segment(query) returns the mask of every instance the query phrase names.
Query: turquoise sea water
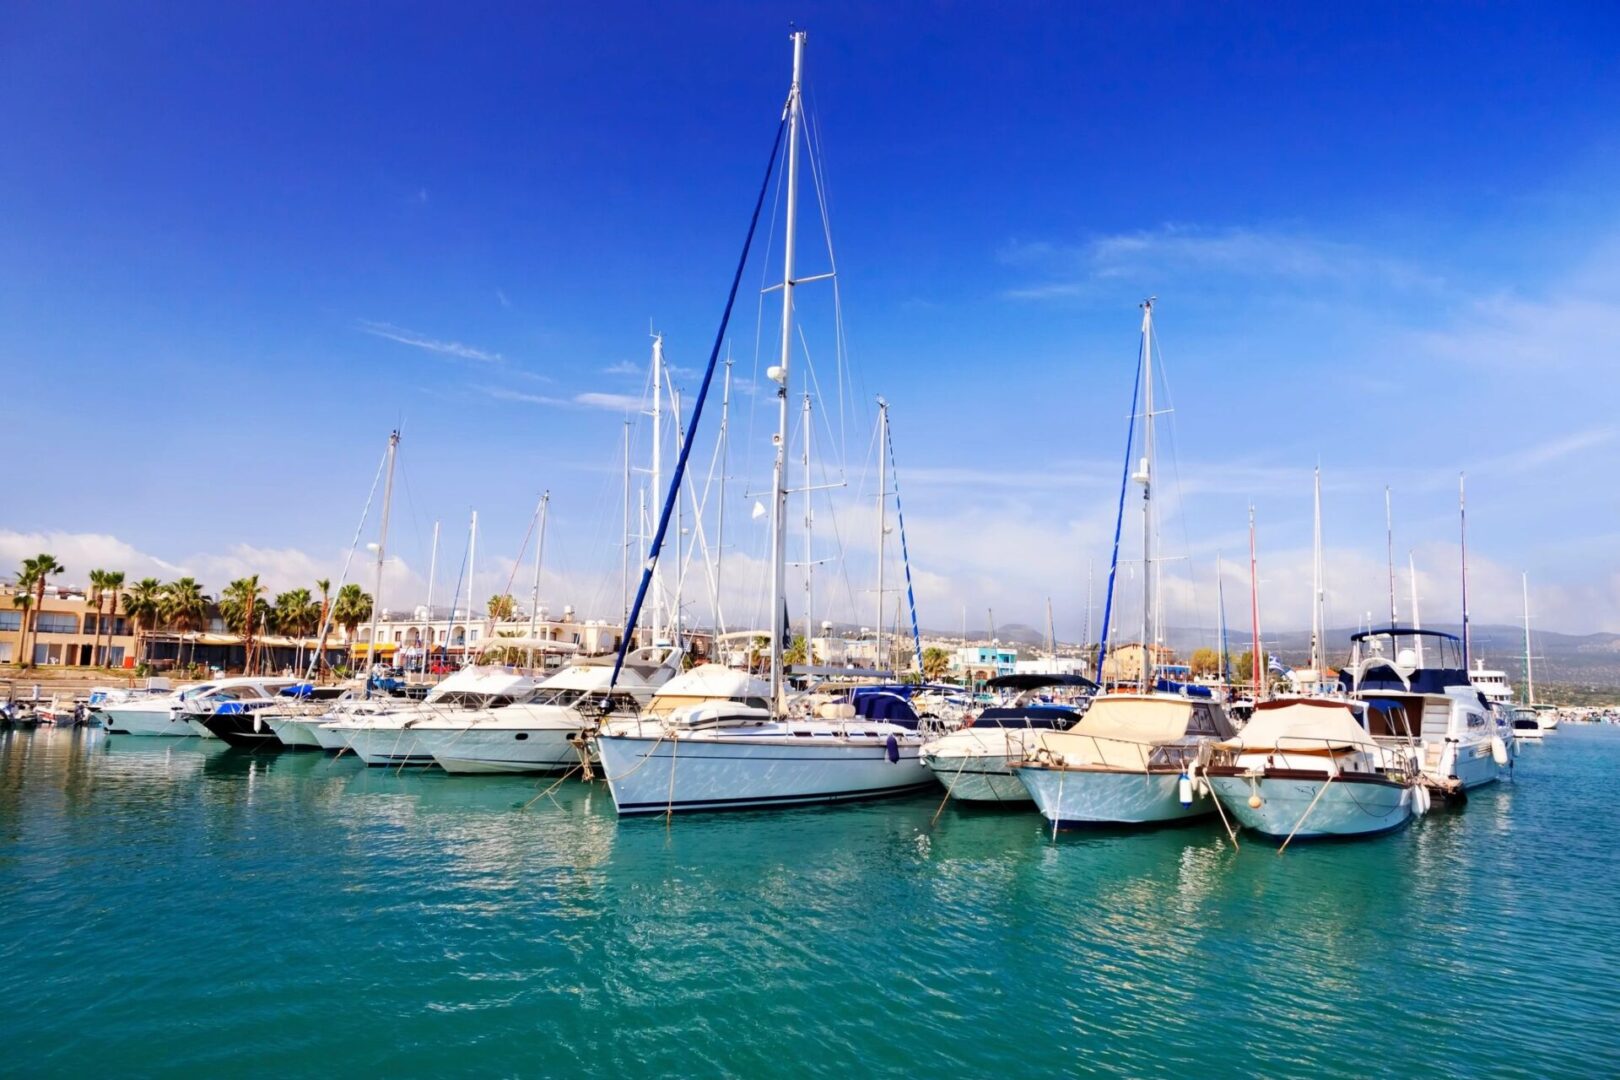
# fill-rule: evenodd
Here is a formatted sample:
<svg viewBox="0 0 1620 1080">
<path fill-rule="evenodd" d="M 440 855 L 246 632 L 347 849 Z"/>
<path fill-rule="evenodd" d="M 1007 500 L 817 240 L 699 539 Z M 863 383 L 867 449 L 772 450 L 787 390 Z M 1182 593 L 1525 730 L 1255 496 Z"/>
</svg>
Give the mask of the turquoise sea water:
<svg viewBox="0 0 1620 1080">
<path fill-rule="evenodd" d="M 1233 850 L 1212 824 L 1143 834 L 1047 836 L 1034 812 L 937 810 L 936 797 L 838 808 L 617 822 L 606 789 L 570 781 L 534 802 L 550 781 L 383 772 L 315 754 L 248 755 L 209 743 L 48 731 L 0 738 L 0 1071 L 13 1076 L 80 1074 L 435 1074 L 815 1076 L 1105 1073 L 1178 1076 L 1620 1076 L 1620 729 L 1567 727 L 1525 752 L 1516 777 L 1394 836 L 1359 843 Z"/>
</svg>

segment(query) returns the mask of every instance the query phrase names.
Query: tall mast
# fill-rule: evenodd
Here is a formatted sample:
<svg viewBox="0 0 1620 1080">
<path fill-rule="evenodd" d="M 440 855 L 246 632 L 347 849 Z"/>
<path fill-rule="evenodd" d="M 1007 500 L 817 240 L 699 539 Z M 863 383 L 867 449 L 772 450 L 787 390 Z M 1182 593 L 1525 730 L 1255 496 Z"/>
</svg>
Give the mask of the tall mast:
<svg viewBox="0 0 1620 1080">
<path fill-rule="evenodd" d="M 1216 568 L 1218 611 L 1218 672 L 1221 683 L 1225 684 L 1228 680 L 1227 661 L 1228 655 L 1227 630 L 1224 605 L 1224 582 L 1222 558 L 1217 553 Z"/>
<path fill-rule="evenodd" d="M 805 664 L 809 665 L 812 661 L 813 619 L 813 545 L 812 540 L 813 520 L 811 461 L 812 409 L 811 395 L 807 389 L 803 395 L 802 404 L 803 439 L 802 448 L 804 550 Z"/>
<path fill-rule="evenodd" d="M 1153 414 L 1152 313 L 1153 297 L 1143 301 L 1142 339 L 1144 406 L 1144 455 L 1136 478 L 1143 488 L 1143 564 L 1141 638 L 1143 652 L 1141 690 L 1147 693 L 1153 682 L 1155 661 L 1149 629 L 1150 619 L 1154 616 L 1152 588 L 1153 563 L 1152 490 L 1152 465 L 1154 449 Z"/>
<path fill-rule="evenodd" d="M 471 514 L 468 567 L 468 583 L 467 604 L 465 612 L 466 628 L 463 645 L 463 657 L 464 663 L 471 653 L 471 634 L 475 587 L 474 583 L 476 562 L 477 511 L 473 510 Z"/>
<path fill-rule="evenodd" d="M 542 494 L 537 508 L 538 524 L 538 537 L 534 564 L 531 603 L 531 613 L 528 636 L 531 642 L 531 667 L 533 666 L 532 659 L 533 641 L 536 635 L 539 605 L 541 572 L 549 497 L 549 489 Z"/>
<path fill-rule="evenodd" d="M 778 429 L 775 440 L 771 529 L 772 533 L 771 648 L 771 687 L 773 704 L 778 712 L 784 711 L 786 702 L 783 678 L 783 648 L 785 587 L 785 566 L 786 458 L 788 434 L 788 399 L 792 338 L 799 156 L 800 91 L 806 33 L 796 30 L 792 35 L 794 56 L 792 81 L 784 112 L 788 121 L 787 144 L 788 166 L 786 184 L 783 296 L 779 363 L 774 372 L 766 372 L 778 385 Z"/>
<path fill-rule="evenodd" d="M 883 653 L 883 593 L 886 537 L 886 456 L 888 418 L 886 401 L 880 396 L 877 400 L 879 415 L 878 456 L 879 469 L 877 491 L 878 517 L 877 572 L 877 617 L 875 625 L 876 635 L 874 658 L 874 670 L 884 670 Z"/>
<path fill-rule="evenodd" d="M 729 404 L 731 391 L 732 361 L 728 354 L 724 376 L 721 418 L 719 428 L 720 454 L 720 470 L 715 555 L 716 632 L 723 632 L 725 628 L 720 606 L 720 599 L 724 545 L 724 532 L 726 501 L 726 485 L 729 451 Z"/>
<path fill-rule="evenodd" d="M 1526 695 L 1526 703 L 1531 706 L 1535 705 L 1530 625 L 1530 616 L 1528 596 L 1528 580 L 1527 573 L 1522 573 L 1522 579 L 1524 610 L 1524 640 L 1527 690 Z"/>
<path fill-rule="evenodd" d="M 670 619 L 670 641 L 677 647 L 682 639 L 682 610 L 685 574 L 690 552 L 685 557 L 681 555 L 681 538 L 683 534 L 683 510 L 682 501 L 677 491 L 674 501 L 675 548 L 677 555 L 673 604 Z M 675 446 L 678 458 L 683 448 L 686 435 L 683 425 L 679 391 L 671 382 L 669 389 L 674 424 Z M 685 484 L 684 475 L 677 484 Z"/>
<path fill-rule="evenodd" d="M 1459 516 L 1461 557 L 1463 666 L 1465 671 L 1471 666 L 1471 634 L 1468 609 L 1466 527 L 1465 474 L 1459 473 Z"/>
<path fill-rule="evenodd" d="M 1251 566 L 1251 613 L 1253 637 L 1251 671 L 1251 689 L 1254 702 L 1258 702 L 1261 691 L 1261 672 L 1264 661 L 1261 652 L 1261 641 L 1259 617 L 1255 516 L 1253 504 L 1249 508 L 1249 531 Z"/>
<path fill-rule="evenodd" d="M 1393 559 L 1392 516 L 1390 487 L 1386 485 L 1385 495 L 1386 511 L 1386 541 L 1390 624 L 1392 628 L 1398 625 L 1395 584 L 1395 575 Z"/>
<path fill-rule="evenodd" d="M 663 371 L 663 346 L 662 335 L 654 333 L 652 337 L 653 401 L 651 413 L 652 422 L 651 487 L 654 492 L 662 491 L 661 464 Z M 662 621 L 661 617 L 664 602 L 661 569 L 655 564 L 653 578 L 653 602 L 651 616 L 651 632 L 654 645 L 661 639 Z"/>
<path fill-rule="evenodd" d="M 1413 629 L 1418 631 L 1422 629 L 1418 598 L 1418 587 L 1415 568 L 1415 560 L 1413 552 L 1409 549 L 1409 578 Z M 1423 639 L 1420 634 L 1414 641 L 1420 668 L 1424 665 Z"/>
<path fill-rule="evenodd" d="M 624 448 L 623 473 L 623 524 L 621 536 L 621 586 L 623 597 L 623 611 L 620 624 L 628 621 L 630 606 L 629 575 L 630 525 L 630 445 L 631 421 L 627 418 L 624 422 L 623 444 Z"/>
<path fill-rule="evenodd" d="M 1049 655 L 1051 659 L 1056 660 L 1056 647 L 1052 605 L 1051 597 L 1048 597 L 1046 602 L 1047 614 L 1047 638 Z"/>
<path fill-rule="evenodd" d="M 389 435 L 387 469 L 376 550 L 375 581 L 373 595 L 373 606 L 368 654 L 368 668 L 374 667 L 379 658 L 378 627 L 381 607 L 383 574 L 385 561 L 386 544 L 391 505 L 391 497 L 397 449 L 400 438 L 398 430 L 394 430 Z M 367 680 L 367 693 L 369 697 L 370 679 Z"/>
<path fill-rule="evenodd" d="M 1322 638 L 1324 630 L 1324 575 L 1322 541 L 1320 471 L 1319 465 L 1314 474 L 1313 554 L 1312 634 L 1310 663 L 1317 682 L 1321 683 L 1321 673 L 1323 669 L 1323 655 Z M 1393 591 L 1393 571 L 1391 577 L 1391 587 Z"/>
<path fill-rule="evenodd" d="M 1092 642 L 1093 619 L 1093 572 L 1094 568 L 1093 559 L 1088 557 L 1086 612 L 1084 646 L 1089 649 Z"/>
<path fill-rule="evenodd" d="M 440 532 L 440 521 L 436 520 L 434 523 L 427 591 L 425 629 L 426 642 L 423 657 L 423 669 L 425 672 L 427 657 L 432 654 L 433 636 L 433 597 Z"/>
</svg>

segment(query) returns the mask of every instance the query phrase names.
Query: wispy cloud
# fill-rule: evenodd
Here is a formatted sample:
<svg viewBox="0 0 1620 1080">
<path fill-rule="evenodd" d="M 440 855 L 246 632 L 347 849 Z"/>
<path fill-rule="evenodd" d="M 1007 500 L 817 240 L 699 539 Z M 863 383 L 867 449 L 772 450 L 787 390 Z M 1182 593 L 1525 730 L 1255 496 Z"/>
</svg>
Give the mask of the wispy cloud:
<svg viewBox="0 0 1620 1080">
<path fill-rule="evenodd" d="M 501 354 L 459 342 L 438 340 L 388 323 L 360 320 L 359 329 L 368 334 L 438 354 L 476 362 L 494 364 L 504 363 L 505 359 Z"/>
<path fill-rule="evenodd" d="M 512 308 L 511 302 L 504 290 L 498 287 L 495 291 L 496 298 L 503 308 Z"/>
<path fill-rule="evenodd" d="M 602 373 L 611 376 L 625 376 L 640 375 L 647 370 L 644 366 L 628 360 L 616 362 L 602 369 Z"/>
<path fill-rule="evenodd" d="M 594 392 L 586 392 L 575 395 L 573 402 L 584 407 L 605 409 L 617 411 L 629 411 L 639 409 L 642 403 L 640 398 L 625 394 Z"/>
<path fill-rule="evenodd" d="M 501 387 L 487 385 L 476 387 L 478 391 L 494 399 L 546 406 L 568 406 L 572 404 L 569 400 Z"/>
<path fill-rule="evenodd" d="M 1004 291 L 1011 299 L 1034 300 L 1081 297 L 1112 281 L 1151 274 L 1160 281 L 1180 273 L 1213 273 L 1319 285 L 1324 282 L 1433 290 L 1442 287 L 1442 279 L 1406 261 L 1375 253 L 1360 246 L 1298 233 L 1243 227 L 1214 228 L 1167 224 L 1156 229 L 1097 237 L 1081 243 L 1014 241 L 997 253 L 1002 263 L 1039 279 Z"/>
</svg>

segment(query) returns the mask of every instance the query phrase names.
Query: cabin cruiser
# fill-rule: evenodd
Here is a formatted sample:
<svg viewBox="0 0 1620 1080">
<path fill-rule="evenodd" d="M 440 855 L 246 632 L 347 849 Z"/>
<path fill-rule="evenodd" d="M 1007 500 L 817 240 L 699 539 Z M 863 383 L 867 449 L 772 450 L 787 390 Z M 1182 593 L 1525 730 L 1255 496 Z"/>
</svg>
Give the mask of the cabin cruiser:
<svg viewBox="0 0 1620 1080">
<path fill-rule="evenodd" d="M 340 742 L 336 749 L 350 748 L 369 766 L 433 766 L 433 754 L 418 741 L 413 724 L 428 720 L 464 716 L 473 711 L 495 709 L 525 697 L 540 682 L 536 674 L 504 666 L 476 664 L 461 669 L 437 684 L 422 701 L 376 696 L 340 702 L 317 731 L 324 748 L 333 748 L 330 742 Z"/>
<path fill-rule="evenodd" d="M 1480 691 L 1473 686 L 1463 660 L 1461 640 L 1449 633 L 1395 627 L 1352 634 L 1351 659 L 1340 671 L 1341 690 L 1369 705 L 1367 731 L 1385 746 L 1413 745 L 1419 750 L 1422 771 L 1445 791 L 1458 792 L 1495 781 L 1511 759 L 1490 709 Z"/>
<path fill-rule="evenodd" d="M 903 698 L 892 694 L 852 691 L 845 700 L 792 702 L 786 710 L 770 707 L 771 686 L 763 680 L 710 663 L 667 682 L 642 713 L 632 718 L 614 717 L 605 722 L 595 741 L 619 815 L 834 803 L 919 791 L 933 786 L 932 774 L 919 758 L 924 737 L 917 729 L 917 717 Z"/>
<path fill-rule="evenodd" d="M 1423 786 L 1415 748 L 1408 745 L 1383 745 L 1367 732 L 1368 703 L 1362 701 L 1302 696 L 1262 702 L 1239 734 L 1212 745 L 1208 761 L 1197 769 L 1227 818 L 1267 838 L 1279 841 L 1378 834 L 1398 829 L 1427 808 L 1428 793 Z"/>
<path fill-rule="evenodd" d="M 628 656 L 615 685 L 611 686 L 614 656 L 592 657 L 574 663 L 544 681 L 527 694 L 501 706 L 468 713 L 408 720 L 419 751 L 427 753 L 447 772 L 461 774 L 551 772 L 578 766 L 588 734 L 594 731 L 604 712 L 634 714 L 678 671 L 684 651 L 678 648 L 658 647 L 638 650 Z"/>
<path fill-rule="evenodd" d="M 1078 675 L 1015 674 L 996 677 L 985 684 L 988 689 L 1012 693 L 1009 702 L 985 708 L 965 726 L 925 744 L 921 756 L 953 798 L 964 801 L 995 802 L 1028 802 L 1032 796 L 1008 763 L 1029 758 L 1038 732 L 1067 730 L 1079 722 L 1097 684 Z M 1052 700 L 1054 691 L 1067 691 L 1067 700 Z"/>
<path fill-rule="evenodd" d="M 233 746 L 256 746 L 267 741 L 276 743 L 273 731 L 258 719 L 261 713 L 280 704 L 283 692 L 300 684 L 295 679 L 285 678 L 245 678 L 224 680 L 210 691 L 188 698 L 181 712 L 186 722 L 199 736 L 220 738 Z"/>
<path fill-rule="evenodd" d="M 187 707 L 191 698 L 203 696 L 238 683 L 256 681 L 241 679 L 220 679 L 215 681 L 183 685 L 169 693 L 158 693 L 122 700 L 105 700 L 95 710 L 110 734 L 149 736 L 190 737 L 201 734 L 188 722 Z"/>
<path fill-rule="evenodd" d="M 1527 706 L 1520 706 L 1512 711 L 1512 737 L 1517 740 L 1542 740 L 1547 730 L 1537 710 Z"/>
<path fill-rule="evenodd" d="M 1068 730 L 1037 733 L 1030 757 L 1011 766 L 1053 828 L 1098 825 L 1142 825 L 1187 820 L 1216 812 L 1208 800 L 1194 800 L 1188 774 L 1204 742 L 1229 738 L 1235 733 L 1224 709 L 1204 687 L 1181 687 L 1161 680 L 1151 692 L 1111 693 L 1095 698 L 1080 721 Z"/>
<path fill-rule="evenodd" d="M 1469 681 L 1481 694 L 1489 705 L 1503 704 L 1512 705 L 1515 699 L 1514 690 L 1503 670 L 1485 668 L 1483 659 L 1476 659 L 1474 665 L 1468 672 Z"/>
</svg>

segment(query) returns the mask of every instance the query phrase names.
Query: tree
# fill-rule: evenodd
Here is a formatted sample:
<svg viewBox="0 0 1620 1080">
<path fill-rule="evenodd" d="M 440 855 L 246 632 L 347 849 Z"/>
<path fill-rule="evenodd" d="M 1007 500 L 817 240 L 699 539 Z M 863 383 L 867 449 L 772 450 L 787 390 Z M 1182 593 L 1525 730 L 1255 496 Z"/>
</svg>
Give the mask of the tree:
<svg viewBox="0 0 1620 1080">
<path fill-rule="evenodd" d="M 257 574 L 232 581 L 221 593 L 219 606 L 228 628 L 242 637 L 244 648 L 244 671 L 251 669 L 256 611 L 260 600 L 268 592 L 260 582 Z"/>
<path fill-rule="evenodd" d="M 15 596 L 13 601 L 14 605 L 23 608 L 23 626 L 20 641 L 22 652 L 22 667 L 32 667 L 32 654 L 28 647 L 28 631 L 32 622 L 34 642 L 37 647 L 37 621 L 49 577 L 65 573 L 65 568 L 50 554 L 42 553 L 35 557 L 24 560 L 17 581 L 19 593 L 31 593 L 31 602 L 19 603 Z"/>
<path fill-rule="evenodd" d="M 160 604 L 160 615 L 163 621 L 183 634 L 197 631 L 205 625 L 210 599 L 202 590 L 201 585 L 192 577 L 184 577 L 163 586 Z M 192 654 L 194 659 L 195 650 L 193 646 Z"/>
<path fill-rule="evenodd" d="M 316 603 L 308 589 L 300 587 L 277 595 L 273 606 L 274 616 L 273 623 L 278 633 L 293 637 L 305 637 L 315 630 L 322 615 L 322 606 Z"/>
<path fill-rule="evenodd" d="M 93 571 L 91 575 L 97 620 L 96 644 L 92 651 L 92 663 L 98 666 L 105 666 L 106 652 L 110 650 L 111 628 L 106 625 L 108 619 L 117 618 L 125 577 L 124 571 Z M 103 629 L 106 633 L 106 646 L 100 645 Z M 108 609 L 104 614 L 102 603 L 103 598 L 108 601 Z M 101 579 L 97 583 L 97 574 Z"/>
<path fill-rule="evenodd" d="M 357 626 L 371 617 L 373 604 L 372 597 L 363 591 L 358 584 L 351 583 L 343 586 L 338 593 L 333 603 L 332 610 L 333 621 L 344 627 L 347 636 L 352 642 Z"/>
<path fill-rule="evenodd" d="M 1196 649 L 1192 655 L 1190 663 L 1191 674 L 1195 677 L 1203 677 L 1219 675 L 1220 657 L 1218 651 L 1206 647 Z"/>
<path fill-rule="evenodd" d="M 163 589 L 158 579 L 149 577 L 137 581 L 123 597 L 125 612 L 133 620 L 137 646 L 137 663 L 141 662 L 141 634 L 143 627 L 157 624 L 160 617 Z"/>
<path fill-rule="evenodd" d="M 319 629 L 321 636 L 317 664 L 324 664 L 326 640 L 329 627 L 328 617 L 330 609 L 330 579 L 317 579 L 315 584 L 321 595 L 319 622 Z"/>
<path fill-rule="evenodd" d="M 937 681 L 944 677 L 949 667 L 950 655 L 946 650 L 937 646 L 930 646 L 923 651 L 922 662 L 922 675 L 929 681 Z"/>
<path fill-rule="evenodd" d="M 102 596 L 105 585 L 105 576 L 107 572 L 101 569 L 93 569 L 89 575 L 90 588 L 87 599 L 94 605 L 96 613 L 91 658 L 92 665 L 96 664 L 100 653 Z"/>
<path fill-rule="evenodd" d="M 1235 683 L 1248 684 L 1253 676 L 1254 655 L 1251 650 L 1246 650 L 1229 661 L 1228 678 Z"/>
<path fill-rule="evenodd" d="M 515 600 L 511 594 L 500 594 L 489 599 L 486 609 L 489 618 L 494 621 L 504 621 L 513 618 L 515 610 Z"/>
<path fill-rule="evenodd" d="M 783 665 L 800 665 L 806 662 L 807 649 L 805 638 L 801 635 L 793 637 L 790 645 L 783 655 Z"/>
</svg>

